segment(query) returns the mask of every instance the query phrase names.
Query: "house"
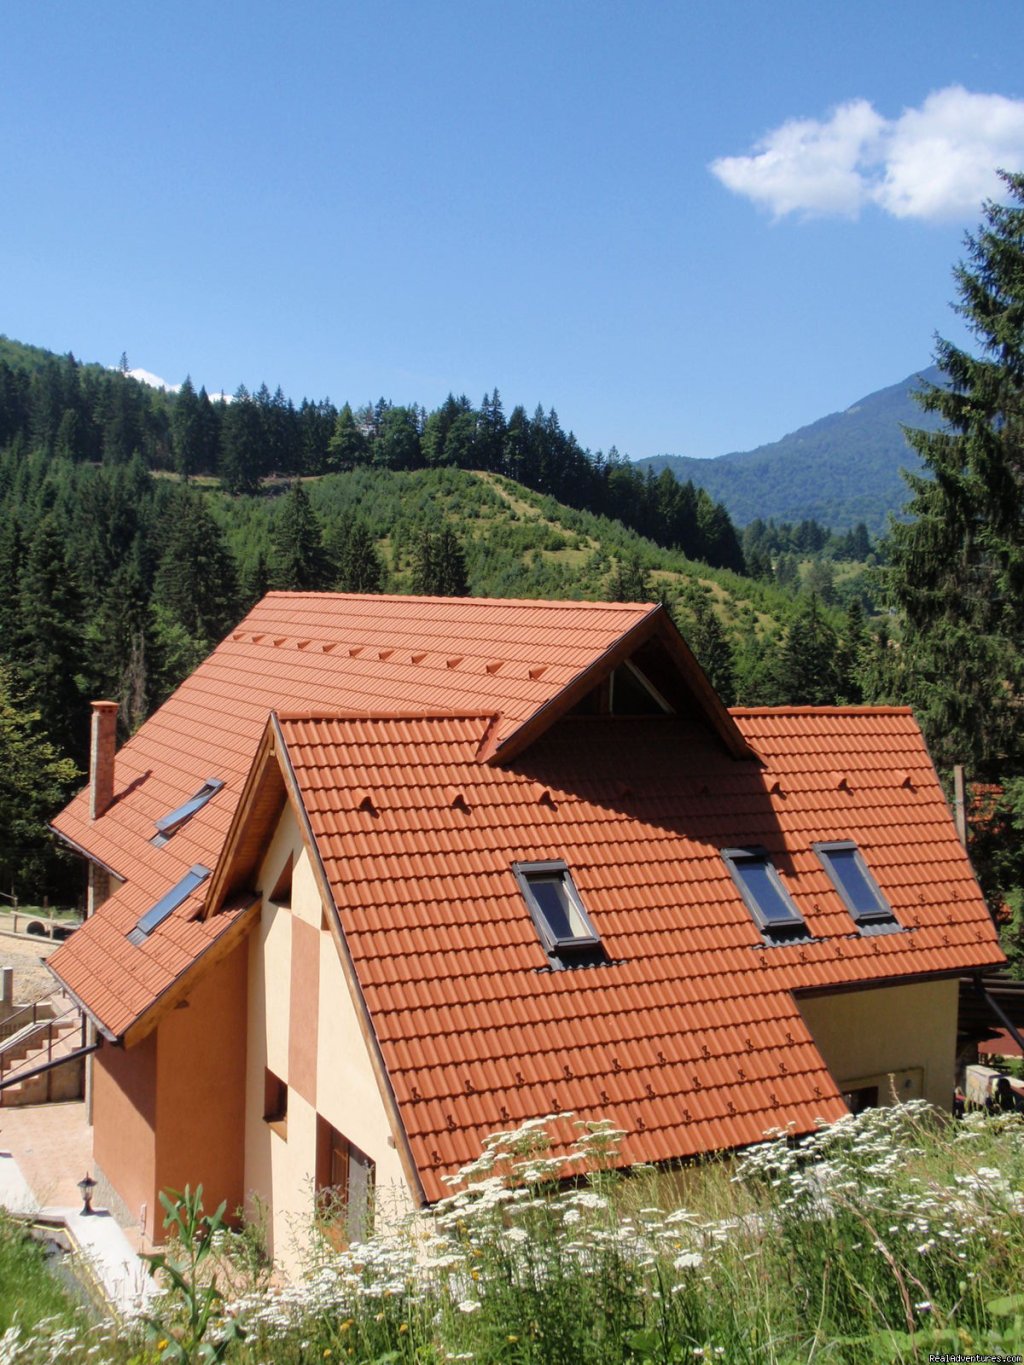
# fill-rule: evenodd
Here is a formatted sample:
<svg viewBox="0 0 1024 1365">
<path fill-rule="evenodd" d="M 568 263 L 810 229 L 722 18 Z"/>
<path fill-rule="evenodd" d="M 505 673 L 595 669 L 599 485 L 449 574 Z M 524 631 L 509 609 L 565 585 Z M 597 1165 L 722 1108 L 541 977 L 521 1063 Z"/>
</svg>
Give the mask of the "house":
<svg viewBox="0 0 1024 1365">
<path fill-rule="evenodd" d="M 915 720 L 903 707 L 725 709 L 662 606 L 271 593 L 115 756 L 113 704 L 94 704 L 91 784 L 53 821 L 56 832 L 90 861 L 90 920 L 49 961 L 97 1028 L 91 1100 L 97 1165 L 128 1211 L 158 1237 L 157 1191 L 202 1181 L 209 1197 L 237 1206 L 255 1192 L 267 1205 L 274 1250 L 285 1255 L 289 1226 L 310 1216 L 312 1188 L 334 1190 L 358 1235 L 372 1186 L 417 1207 L 445 1193 L 442 1177 L 477 1155 L 484 1135 L 552 1111 L 609 1119 L 625 1131 L 623 1162 L 663 1162 L 754 1143 L 772 1126 L 804 1131 L 862 1106 L 917 1095 L 948 1108 L 953 1089 L 958 977 L 1002 963 L 995 932 Z"/>
</svg>

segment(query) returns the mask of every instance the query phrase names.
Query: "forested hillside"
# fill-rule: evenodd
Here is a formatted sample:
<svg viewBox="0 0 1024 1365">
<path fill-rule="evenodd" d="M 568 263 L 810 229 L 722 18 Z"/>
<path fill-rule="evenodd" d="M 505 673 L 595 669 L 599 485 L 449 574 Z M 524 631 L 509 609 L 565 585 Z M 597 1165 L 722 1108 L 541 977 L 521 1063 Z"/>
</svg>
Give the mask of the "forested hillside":
<svg viewBox="0 0 1024 1365">
<path fill-rule="evenodd" d="M 0 349 L 0 575 L 8 588 L 0 601 L 1 760 L 15 777 L 0 805 L 0 890 L 13 885 L 21 896 L 73 892 L 74 879 L 56 863 L 42 828 L 85 766 L 88 701 L 100 695 L 118 699 L 125 733 L 136 727 L 268 588 L 666 600 L 725 699 L 745 702 L 858 700 L 885 640 L 864 625 L 874 601 L 867 535 L 836 537 L 816 524 L 752 524 L 742 545 L 727 515 L 704 494 L 582 450 L 551 413 L 504 415 L 496 393 L 477 407 L 453 398 L 434 414 L 383 402 L 356 410 L 240 390 L 232 403 L 214 403 L 187 383 L 178 396 L 148 389 L 126 376 L 7 342 Z M 758 578 L 743 577 L 744 545 Z"/>
<path fill-rule="evenodd" d="M 836 529 L 846 530 L 863 521 L 874 535 L 885 531 L 889 515 L 899 513 L 907 499 L 907 486 L 900 471 L 921 472 L 922 460 L 904 435 L 904 427 L 935 429 L 939 417 L 921 410 L 912 395 L 925 384 L 938 382 L 941 373 L 933 366 L 894 385 L 868 395 L 841 412 L 831 414 L 777 440 L 746 452 L 736 452 L 705 460 L 677 455 L 660 455 L 636 463 L 659 473 L 668 468 L 681 480 L 689 480 L 723 503 L 731 517 L 742 526 L 759 517 L 791 521 L 814 519 Z"/>
</svg>

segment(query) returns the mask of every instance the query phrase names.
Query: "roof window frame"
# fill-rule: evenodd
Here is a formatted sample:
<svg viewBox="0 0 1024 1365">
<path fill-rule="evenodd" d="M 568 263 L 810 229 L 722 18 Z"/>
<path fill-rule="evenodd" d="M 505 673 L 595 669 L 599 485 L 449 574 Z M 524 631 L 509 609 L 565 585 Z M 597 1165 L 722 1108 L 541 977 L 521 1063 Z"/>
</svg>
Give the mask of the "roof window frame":
<svg viewBox="0 0 1024 1365">
<path fill-rule="evenodd" d="M 785 884 L 768 850 L 761 846 L 722 848 L 720 852 L 732 879 L 753 921 L 768 942 L 778 944 L 808 940 L 810 933 L 806 921 Z M 756 865 L 764 867 L 771 885 L 788 913 L 786 918 L 773 917 L 765 913 L 755 893 L 743 875 L 742 868 Z"/>
<path fill-rule="evenodd" d="M 601 938 L 589 915 L 567 864 L 562 859 L 512 863 L 512 869 L 532 920 L 545 951 L 555 964 L 563 965 L 562 959 L 571 960 L 601 954 L 601 961 L 606 960 Z M 570 936 L 560 935 L 550 921 L 548 913 L 532 887 L 542 881 L 554 881 L 560 884 L 567 902 L 568 916 L 576 915 L 585 932 Z"/>
<path fill-rule="evenodd" d="M 225 785 L 224 780 L 219 778 L 208 778 L 200 789 L 191 797 L 166 815 L 155 821 L 156 832 L 149 842 L 157 847 L 162 847 L 177 831 L 212 799 Z"/>
<path fill-rule="evenodd" d="M 854 923 L 859 927 L 899 925 L 895 912 L 870 869 L 858 844 L 852 840 L 815 841 L 811 846 L 836 892 Z M 853 853 L 853 865 L 876 904 L 873 910 L 858 910 L 846 887 L 839 876 L 831 855 L 837 853 Z"/>
<path fill-rule="evenodd" d="M 211 875 L 211 869 L 197 863 L 152 906 L 141 916 L 134 927 L 125 936 L 135 946 L 141 946 L 164 921 L 187 900 L 190 895 Z"/>
</svg>

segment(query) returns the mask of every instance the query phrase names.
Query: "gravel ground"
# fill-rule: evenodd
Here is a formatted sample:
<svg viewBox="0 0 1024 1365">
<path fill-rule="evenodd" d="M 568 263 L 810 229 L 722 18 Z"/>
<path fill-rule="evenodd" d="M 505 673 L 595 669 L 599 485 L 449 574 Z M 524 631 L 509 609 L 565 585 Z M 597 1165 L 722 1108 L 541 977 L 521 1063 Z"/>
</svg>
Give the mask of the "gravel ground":
<svg viewBox="0 0 1024 1365">
<path fill-rule="evenodd" d="M 45 939 L 27 940 L 0 933 L 0 968 L 9 967 L 14 968 L 14 1000 L 18 1003 L 27 1003 L 52 993 L 55 987 L 54 976 L 40 963 L 40 958 L 45 958 L 60 945 Z"/>
</svg>

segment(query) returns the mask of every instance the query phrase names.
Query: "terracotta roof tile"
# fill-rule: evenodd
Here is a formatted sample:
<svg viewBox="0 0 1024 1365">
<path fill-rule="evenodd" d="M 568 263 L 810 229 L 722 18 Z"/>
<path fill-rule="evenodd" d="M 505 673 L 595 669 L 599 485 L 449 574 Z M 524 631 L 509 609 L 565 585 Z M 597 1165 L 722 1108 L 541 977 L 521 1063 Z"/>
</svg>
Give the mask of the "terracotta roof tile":
<svg viewBox="0 0 1024 1365">
<path fill-rule="evenodd" d="M 473 1156 L 482 1133 L 552 1108 L 606 1115 L 628 1131 L 623 1156 L 644 1161 L 756 1141 L 770 1125 L 792 1122 L 801 1130 L 844 1109 L 794 1001 L 793 991 L 937 972 L 951 973 L 1000 958 L 989 920 L 910 713 L 897 709 L 872 712 L 740 712 L 740 726 L 770 764 L 736 763 L 686 722 L 566 719 L 508 765 L 488 768 L 476 762 L 484 719 L 325 718 L 280 724 L 420 1169 L 432 1197 L 442 1192 L 439 1175 Z M 566 861 L 614 964 L 551 972 L 509 865 L 516 859 Z M 783 878 L 818 942 L 766 947 L 720 858 L 721 847 L 761 843 L 775 850 Z M 896 933 L 862 938 L 809 847 L 811 840 L 853 839 L 866 851 L 874 874 L 908 927 Z M 355 771 L 380 802 L 377 817 L 339 807 L 330 797 Z M 834 768 L 836 747 L 862 778 L 837 809 L 821 770 Z M 921 781 L 915 793 L 892 782 L 886 755 L 894 748 L 915 758 Z M 696 771 L 712 790 L 732 793 L 708 816 L 684 798 Z M 450 789 L 472 793 L 471 812 L 455 816 L 448 801 Z M 657 798 L 626 801 L 609 795 L 623 784 Z M 788 779 L 790 762 L 808 776 L 797 795 Z M 769 793 L 775 772 L 786 774 L 787 798 Z M 536 802 L 536 788 L 559 793 L 555 809 Z"/>
<path fill-rule="evenodd" d="M 196 862 L 214 868 L 269 712 L 275 708 L 372 711 L 398 706 L 420 712 L 478 709 L 499 717 L 499 736 L 504 739 L 653 610 L 645 605 L 273 593 L 268 595 L 116 755 L 114 804 L 98 819 L 90 822 L 85 790 L 53 822 L 55 830 L 129 882 L 122 894 L 132 911 L 120 916 L 121 899 L 103 911 L 104 929 L 89 923 L 52 956 L 52 966 L 113 1033 L 147 1005 L 141 989 L 125 984 L 110 953 L 83 972 L 91 940 L 110 942 L 110 924 L 131 924 Z M 212 776 L 224 780 L 224 787 L 160 849 L 152 846 L 156 821 L 187 800 Z M 182 968 L 183 956 L 172 954 L 164 960 L 165 987 Z M 485 664 L 497 657 L 523 667 L 487 673 Z M 445 666 L 457 647 L 465 662 L 455 671 Z M 526 668 L 543 665 L 539 680 L 526 678 Z M 154 944 L 175 931 L 165 926 L 154 937 Z M 384 665 L 377 656 L 382 651 L 394 651 Z"/>
</svg>

